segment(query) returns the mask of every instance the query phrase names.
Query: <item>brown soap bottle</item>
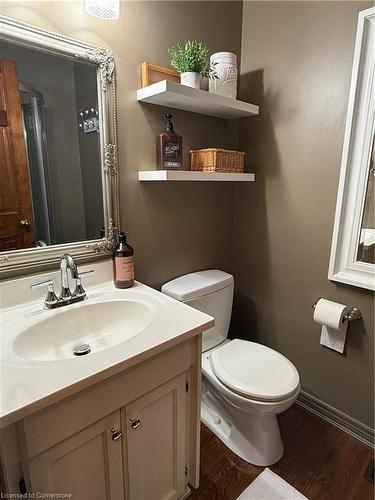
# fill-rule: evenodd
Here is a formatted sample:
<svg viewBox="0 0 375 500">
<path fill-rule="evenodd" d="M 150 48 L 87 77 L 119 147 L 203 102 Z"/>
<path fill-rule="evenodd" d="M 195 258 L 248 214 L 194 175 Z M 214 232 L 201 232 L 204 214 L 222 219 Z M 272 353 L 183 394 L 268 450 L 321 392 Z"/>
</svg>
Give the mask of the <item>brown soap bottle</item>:
<svg viewBox="0 0 375 500">
<path fill-rule="evenodd" d="M 115 287 L 123 289 L 132 287 L 134 284 L 134 253 L 133 249 L 126 241 L 126 236 L 124 232 L 120 232 L 119 241 L 114 253 L 114 281 Z"/>
<path fill-rule="evenodd" d="M 167 120 L 164 133 L 157 137 L 157 168 L 163 170 L 182 170 L 183 168 L 182 164 L 183 160 L 182 137 L 175 132 L 171 121 L 172 115 L 167 113 L 165 116 Z"/>
</svg>

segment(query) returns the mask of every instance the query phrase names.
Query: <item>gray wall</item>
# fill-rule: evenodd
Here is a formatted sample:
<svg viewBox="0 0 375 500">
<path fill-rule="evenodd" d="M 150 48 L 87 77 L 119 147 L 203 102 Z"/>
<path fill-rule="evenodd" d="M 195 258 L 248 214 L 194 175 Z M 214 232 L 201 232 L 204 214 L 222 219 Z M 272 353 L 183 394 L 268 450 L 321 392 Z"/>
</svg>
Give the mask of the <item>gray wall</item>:
<svg viewBox="0 0 375 500">
<path fill-rule="evenodd" d="M 123 26 L 111 34 L 108 44 L 116 50 L 118 65 L 118 83 L 121 178 L 121 206 L 123 227 L 129 230 L 129 238 L 136 250 L 136 274 L 138 279 L 155 286 L 183 273 L 211 267 L 228 268 L 230 259 L 233 195 L 233 186 L 207 183 L 138 183 L 137 178 L 138 169 L 155 169 L 155 138 L 164 128 L 166 108 L 141 105 L 135 101 L 135 94 L 140 82 L 140 65 L 145 60 L 164 65 L 169 65 L 168 47 L 187 39 L 197 39 L 206 44 L 211 52 L 224 49 L 240 54 L 242 5 L 238 2 L 127 2 L 123 3 Z M 173 111 L 175 130 L 182 135 L 185 161 L 189 162 L 188 153 L 190 149 L 211 146 L 237 147 L 238 135 L 237 125 L 223 120 L 181 112 Z"/>
<path fill-rule="evenodd" d="M 305 390 L 368 425 L 372 425 L 373 395 L 374 311 L 372 295 L 369 291 L 328 281 L 327 274 L 331 241 L 358 12 L 371 6 L 371 2 L 245 2 L 243 14 L 241 81 L 240 98 L 261 104 L 260 118 L 241 121 L 240 147 L 248 153 L 250 170 L 257 173 L 257 181 L 252 185 L 237 185 L 235 193 L 233 255 L 233 266 L 236 282 L 236 308 L 233 332 L 276 348 L 294 362 L 300 372 Z M 360 308 L 364 319 L 349 326 L 346 351 L 343 356 L 319 345 L 320 327 L 312 321 L 312 304 L 320 296 Z"/>
<path fill-rule="evenodd" d="M 102 193 L 102 174 L 100 156 L 99 134 L 96 132 L 84 133 L 80 128 L 78 134 L 80 167 L 82 180 L 82 190 L 84 207 L 85 223 L 85 239 L 94 239 L 100 237 L 100 232 L 104 226 L 103 200 Z M 86 64 L 79 62 L 74 65 L 77 119 L 81 121 L 79 113 L 88 110 L 90 113 L 92 108 L 97 110 L 98 106 L 98 97 L 96 71 L 96 66 L 93 64 Z"/>
</svg>

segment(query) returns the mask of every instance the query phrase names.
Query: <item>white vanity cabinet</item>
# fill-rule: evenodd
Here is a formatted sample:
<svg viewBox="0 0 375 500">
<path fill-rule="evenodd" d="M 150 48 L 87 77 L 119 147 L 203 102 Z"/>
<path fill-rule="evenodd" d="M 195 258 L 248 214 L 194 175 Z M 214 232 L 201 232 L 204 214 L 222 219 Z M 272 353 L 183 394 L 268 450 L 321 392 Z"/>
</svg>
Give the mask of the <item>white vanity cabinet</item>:
<svg viewBox="0 0 375 500">
<path fill-rule="evenodd" d="M 32 492 L 55 492 L 72 494 L 72 498 L 81 499 L 99 500 L 120 499 L 124 497 L 122 457 L 121 441 L 113 442 L 111 435 L 111 429 L 120 429 L 120 410 L 91 425 L 40 454 L 27 462 L 26 467 Z"/>
<path fill-rule="evenodd" d="M 78 499 L 102 500 L 118 499 L 126 497 L 133 499 L 179 499 L 185 491 L 185 401 L 186 373 L 178 377 L 145 395 L 114 413 L 82 430 L 35 457 L 28 462 L 29 481 L 33 491 L 68 492 Z"/>
<path fill-rule="evenodd" d="M 125 408 L 123 414 L 123 429 L 127 428 L 124 444 L 127 464 L 129 499 L 149 499 L 153 498 L 174 500 L 180 498 L 185 490 L 185 398 L 186 376 L 184 374 L 140 398 Z"/>
<path fill-rule="evenodd" d="M 199 473 L 199 409 L 201 341 L 198 335 L 128 368 L 32 414 L 0 431 L 1 452 L 5 491 L 9 493 L 19 493 L 19 481 L 23 478 L 28 493 L 69 493 L 76 500 L 149 500 L 174 500 L 185 498 L 189 492 L 188 483 L 197 488 Z"/>
</svg>

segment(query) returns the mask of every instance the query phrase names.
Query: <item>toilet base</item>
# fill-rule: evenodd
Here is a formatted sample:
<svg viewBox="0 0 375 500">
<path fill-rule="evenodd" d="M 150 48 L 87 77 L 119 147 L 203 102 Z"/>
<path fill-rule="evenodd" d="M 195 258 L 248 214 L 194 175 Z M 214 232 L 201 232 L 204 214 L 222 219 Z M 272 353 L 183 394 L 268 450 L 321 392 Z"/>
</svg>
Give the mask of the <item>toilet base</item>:
<svg viewBox="0 0 375 500">
<path fill-rule="evenodd" d="M 259 466 L 269 466 L 281 459 L 284 449 L 277 420 L 277 416 L 273 414 L 263 415 L 252 414 L 235 408 L 226 404 L 224 400 L 220 400 L 215 394 L 206 387 L 202 394 L 201 415 L 202 422 L 232 451 L 241 458 L 250 463 Z"/>
</svg>

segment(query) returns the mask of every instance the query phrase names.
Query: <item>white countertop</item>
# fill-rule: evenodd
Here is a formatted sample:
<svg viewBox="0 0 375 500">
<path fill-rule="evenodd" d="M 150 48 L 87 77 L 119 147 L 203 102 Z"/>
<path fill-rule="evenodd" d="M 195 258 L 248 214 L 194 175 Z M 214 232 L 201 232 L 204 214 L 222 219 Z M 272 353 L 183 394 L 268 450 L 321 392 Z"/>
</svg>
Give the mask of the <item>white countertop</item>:
<svg viewBox="0 0 375 500">
<path fill-rule="evenodd" d="M 17 305 L 14 292 L 21 286 L 29 285 L 30 280 L 37 281 L 41 276 L 8 282 L 8 289 L 3 282 L 0 287 L 1 297 L 1 386 L 0 403 L 0 429 L 43 408 L 109 377 L 208 329 L 214 324 L 213 318 L 138 282 L 132 288 L 124 290 L 116 289 L 111 281 L 95 283 L 87 288 L 88 299 L 84 303 L 100 303 L 106 300 L 114 300 L 124 298 L 131 300 L 148 300 L 158 312 L 155 318 L 142 332 L 121 344 L 87 356 L 51 361 L 29 361 L 14 354 L 11 348 L 15 333 L 14 325 L 21 322 L 29 324 L 59 313 L 64 309 L 81 307 L 82 302 L 54 310 L 42 310 L 43 300 L 38 292 L 38 298 Z"/>
</svg>

